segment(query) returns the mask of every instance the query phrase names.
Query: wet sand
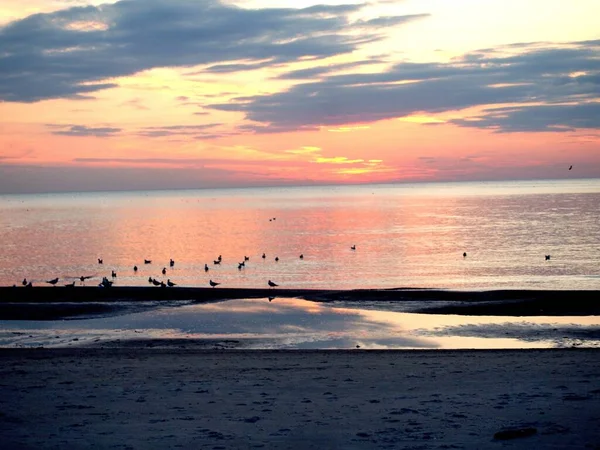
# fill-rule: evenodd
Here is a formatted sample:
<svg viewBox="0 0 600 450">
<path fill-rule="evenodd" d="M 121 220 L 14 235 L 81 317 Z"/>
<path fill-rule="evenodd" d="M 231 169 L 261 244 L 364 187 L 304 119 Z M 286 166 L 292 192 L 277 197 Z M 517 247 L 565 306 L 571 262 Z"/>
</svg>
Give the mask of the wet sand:
<svg viewBox="0 0 600 450">
<path fill-rule="evenodd" d="M 53 320 L 70 317 L 100 315 L 137 311 L 154 307 L 153 303 L 184 301 L 202 303 L 231 299 L 277 297 L 288 298 L 296 297 L 317 302 L 374 302 L 405 304 L 407 312 L 441 314 L 518 316 L 577 316 L 600 315 L 600 291 L 497 290 L 493 291 L 452 291 L 432 289 L 413 289 L 405 288 L 378 290 L 328 290 L 292 289 L 185 288 L 123 287 L 102 288 L 78 286 L 73 288 L 57 287 L 0 287 L 0 320 Z"/>
<path fill-rule="evenodd" d="M 289 449 L 320 448 L 407 448 L 430 449 L 453 448 L 600 448 L 600 350 L 588 349 L 496 351 L 268 351 L 202 350 L 190 343 L 178 342 L 176 347 L 149 348 L 134 347 L 61 349 L 0 349 L 0 432 L 3 448 L 142 448 L 146 449 L 183 448 L 227 449 L 250 448 Z M 505 430 L 518 430 L 514 433 L 495 435 Z"/>
</svg>

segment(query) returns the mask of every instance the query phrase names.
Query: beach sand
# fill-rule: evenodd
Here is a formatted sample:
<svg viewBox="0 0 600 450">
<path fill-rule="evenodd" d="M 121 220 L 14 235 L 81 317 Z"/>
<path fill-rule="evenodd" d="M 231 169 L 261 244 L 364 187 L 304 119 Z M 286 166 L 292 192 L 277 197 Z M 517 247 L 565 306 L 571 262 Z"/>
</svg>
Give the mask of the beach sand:
<svg viewBox="0 0 600 450">
<path fill-rule="evenodd" d="M 600 349 L 469 351 L 274 351 L 202 350 L 196 346 L 179 342 L 178 346 L 57 349 L 0 349 L 0 432 L 2 448 L 82 448 L 149 449 L 182 448 L 233 449 L 243 448 L 298 449 L 409 448 L 413 449 L 472 448 L 600 448 Z M 494 439 L 495 433 L 510 430 L 526 430 L 505 436 L 513 439 Z"/>
</svg>

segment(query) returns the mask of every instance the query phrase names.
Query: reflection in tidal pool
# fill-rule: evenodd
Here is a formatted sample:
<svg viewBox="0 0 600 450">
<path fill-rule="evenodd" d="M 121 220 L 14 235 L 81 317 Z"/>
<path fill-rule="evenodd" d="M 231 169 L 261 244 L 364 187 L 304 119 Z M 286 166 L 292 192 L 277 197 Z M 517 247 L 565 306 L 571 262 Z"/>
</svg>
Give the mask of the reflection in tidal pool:
<svg viewBox="0 0 600 450">
<path fill-rule="evenodd" d="M 358 346 L 362 349 L 391 349 L 536 348 L 577 346 L 600 347 L 600 317 L 477 317 L 469 316 L 416 314 L 386 310 L 385 303 L 376 309 L 359 309 L 316 303 L 298 299 L 276 299 L 272 301 L 265 299 L 247 299 L 165 308 L 114 317 L 64 321 L 0 321 L 0 346 L 52 346 L 105 345 L 118 339 L 122 343 L 135 339 L 166 339 L 184 343 L 196 340 L 206 340 L 208 349 L 227 341 L 236 347 L 270 349 L 350 349 Z"/>
</svg>

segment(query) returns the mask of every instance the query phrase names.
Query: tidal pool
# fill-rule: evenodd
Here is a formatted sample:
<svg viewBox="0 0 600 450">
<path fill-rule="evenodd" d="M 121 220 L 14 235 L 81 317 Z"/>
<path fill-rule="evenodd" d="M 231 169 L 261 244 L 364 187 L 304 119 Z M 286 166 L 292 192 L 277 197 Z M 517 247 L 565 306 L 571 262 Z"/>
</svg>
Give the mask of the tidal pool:
<svg viewBox="0 0 600 450">
<path fill-rule="evenodd" d="M 160 307 L 152 310 L 109 317 L 51 321 L 0 321 L 0 347 L 56 347 L 125 345 L 129 342 L 173 342 L 183 345 L 187 342 L 205 342 L 205 348 L 292 349 L 463 349 L 549 348 L 558 347 L 600 347 L 600 317 L 507 317 L 442 315 L 420 314 L 394 311 L 386 304 L 369 303 L 368 308 L 349 307 L 343 304 L 322 304 L 299 299 L 269 298 L 232 300 L 201 304 L 182 303 L 178 306 Z"/>
</svg>

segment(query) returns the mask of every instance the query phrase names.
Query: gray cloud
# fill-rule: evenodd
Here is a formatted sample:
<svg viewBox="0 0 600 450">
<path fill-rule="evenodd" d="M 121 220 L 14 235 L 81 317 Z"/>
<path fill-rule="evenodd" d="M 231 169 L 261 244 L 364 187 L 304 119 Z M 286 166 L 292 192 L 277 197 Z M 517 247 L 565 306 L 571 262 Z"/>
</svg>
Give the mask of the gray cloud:
<svg viewBox="0 0 600 450">
<path fill-rule="evenodd" d="M 222 125 L 221 123 L 208 123 L 210 124 L 190 125 L 157 126 L 149 127 L 145 127 L 138 132 L 138 134 L 147 137 L 160 137 L 178 135 L 191 135 Z"/>
<path fill-rule="evenodd" d="M 361 36 L 350 33 L 357 26 L 350 22 L 349 15 L 359 10 L 363 5 L 316 6 L 303 9 L 244 9 L 226 5 L 217 0 L 125 0 L 99 6 L 75 7 L 48 14 L 36 14 L 8 24 L 0 29 L 0 100 L 19 102 L 32 102 L 53 98 L 86 98 L 90 93 L 116 85 L 105 80 L 157 67 L 212 65 L 212 71 L 241 70 L 238 61 L 247 61 L 251 66 L 267 60 L 269 64 L 279 64 L 304 58 L 323 58 L 355 51 L 359 45 L 381 39 L 380 25 L 396 25 L 419 16 L 396 17 L 361 23 Z"/>
<path fill-rule="evenodd" d="M 65 127 L 67 128 L 56 130 L 51 133 L 56 135 L 73 136 L 90 136 L 105 137 L 113 135 L 118 133 L 122 131 L 122 128 L 106 127 L 90 127 L 78 125 L 70 125 Z M 54 128 L 64 127 L 59 125 L 48 124 L 49 127 Z"/>
<path fill-rule="evenodd" d="M 425 112 L 436 113 L 478 106 L 513 103 L 526 105 L 504 112 L 509 118 L 503 119 L 496 110 L 488 109 L 488 122 L 458 121 L 458 125 L 496 127 L 501 131 L 519 131 L 518 122 L 528 113 L 540 113 L 540 117 L 528 119 L 527 131 L 545 131 L 552 129 L 594 128 L 598 126 L 597 107 L 585 103 L 599 100 L 600 94 L 598 79 L 600 75 L 600 41 L 587 41 L 554 48 L 539 48 L 539 44 L 532 44 L 518 55 L 504 56 L 490 50 L 476 52 L 449 63 L 400 63 L 381 73 L 375 73 L 325 76 L 319 81 L 300 84 L 280 93 L 235 98 L 226 104 L 214 104 L 210 106 L 218 110 L 243 112 L 249 120 L 257 123 L 248 128 L 258 133 L 311 129 L 323 125 L 339 125 L 351 123 L 364 123 Z M 299 75 L 309 77 L 322 74 L 316 69 Z M 539 103 L 554 104 L 552 108 L 534 108 Z M 596 117 L 584 118 L 585 113 L 596 113 Z M 585 73 L 581 76 L 569 76 L 576 72 Z"/>
</svg>

